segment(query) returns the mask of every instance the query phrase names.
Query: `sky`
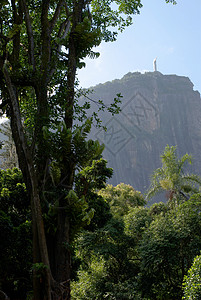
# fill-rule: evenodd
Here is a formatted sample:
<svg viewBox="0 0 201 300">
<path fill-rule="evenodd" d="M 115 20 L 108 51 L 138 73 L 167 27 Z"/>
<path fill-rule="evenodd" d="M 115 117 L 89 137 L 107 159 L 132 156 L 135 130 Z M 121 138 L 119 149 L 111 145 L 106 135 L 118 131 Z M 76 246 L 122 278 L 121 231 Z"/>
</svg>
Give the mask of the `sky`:
<svg viewBox="0 0 201 300">
<path fill-rule="evenodd" d="M 133 24 L 122 33 L 120 33 L 116 42 L 103 43 L 95 49 L 100 52 L 100 58 L 91 60 L 87 58 L 85 61 L 86 67 L 78 71 L 78 77 L 81 87 L 85 88 L 116 79 L 119 79 L 129 72 L 142 72 L 153 71 L 153 61 L 157 56 L 157 70 L 165 75 L 172 74 L 189 77 L 194 85 L 194 90 L 198 90 L 201 94 L 201 0 L 177 0 L 177 5 L 168 4 L 163 0 L 142 0 L 143 7 L 139 15 L 134 16 Z"/>
</svg>

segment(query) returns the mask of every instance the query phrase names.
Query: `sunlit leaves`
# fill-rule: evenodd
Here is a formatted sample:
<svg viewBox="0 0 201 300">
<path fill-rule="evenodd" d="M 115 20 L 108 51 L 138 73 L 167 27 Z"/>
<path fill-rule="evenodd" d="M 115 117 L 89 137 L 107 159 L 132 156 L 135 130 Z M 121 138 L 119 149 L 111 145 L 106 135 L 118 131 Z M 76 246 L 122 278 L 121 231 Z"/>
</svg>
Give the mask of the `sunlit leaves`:
<svg viewBox="0 0 201 300">
<path fill-rule="evenodd" d="M 160 294 L 160 299 L 166 299 L 166 296 L 169 295 L 168 299 L 181 299 L 182 291 L 182 283 L 184 274 L 185 274 L 190 266 L 195 255 L 199 253 L 201 245 L 200 233 L 201 227 L 200 204 L 200 196 L 179 205 L 176 209 L 170 210 L 170 209 L 164 214 L 160 214 L 154 218 L 150 224 L 144 231 L 140 245 L 139 252 L 141 259 L 141 267 L 142 283 L 146 280 L 146 285 L 142 285 L 143 294 L 153 299 Z"/>
<path fill-rule="evenodd" d="M 191 164 L 192 160 L 192 155 L 186 154 L 179 159 L 176 153 L 176 147 L 172 146 L 166 146 L 164 153 L 161 155 L 162 167 L 155 170 L 151 178 L 151 184 L 149 189 L 147 193 L 147 197 L 149 198 L 164 190 L 169 191 L 169 199 L 172 200 L 172 198 L 179 200 L 180 199 L 186 200 L 189 197 L 188 194 L 198 192 L 198 187 L 201 183 L 201 180 L 199 176 L 192 174 L 185 173 L 184 170 L 185 164 L 187 163 Z"/>
<path fill-rule="evenodd" d="M 129 210 L 129 208 L 134 207 L 142 206 L 145 204 L 145 200 L 140 192 L 135 190 L 132 186 L 125 184 L 121 183 L 116 186 L 108 185 L 103 189 L 99 191 L 99 195 L 100 195 L 109 203 L 111 211 L 115 217 L 119 218 L 127 214 Z"/>
<path fill-rule="evenodd" d="M 183 298 L 181 299 L 190 299 L 199 300 L 201 297 L 201 256 L 199 255 L 198 254 L 195 258 L 191 267 L 188 271 L 187 275 L 184 276 L 183 288 L 184 294 Z"/>
<path fill-rule="evenodd" d="M 100 1 L 93 0 L 91 3 L 91 11 L 93 19 L 93 24 L 101 29 L 102 36 L 105 41 L 115 40 L 117 36 L 117 32 L 118 30 L 122 31 L 128 26 L 132 24 L 132 15 L 139 14 L 139 10 L 142 6 L 141 1 L 137 0 L 138 1 L 127 1 L 121 0 L 115 1 L 111 1 L 103 0 L 105 1 Z M 111 27 L 114 27 L 114 30 L 110 30 Z"/>
</svg>

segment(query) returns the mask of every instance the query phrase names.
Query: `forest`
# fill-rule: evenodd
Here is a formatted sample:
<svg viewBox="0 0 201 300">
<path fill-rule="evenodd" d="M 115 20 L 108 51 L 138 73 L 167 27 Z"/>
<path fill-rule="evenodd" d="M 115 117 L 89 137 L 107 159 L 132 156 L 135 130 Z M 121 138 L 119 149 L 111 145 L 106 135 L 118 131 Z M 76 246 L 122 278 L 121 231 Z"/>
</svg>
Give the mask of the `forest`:
<svg viewBox="0 0 201 300">
<path fill-rule="evenodd" d="M 68 197 L 70 212 L 71 231 L 70 242 L 66 247 L 70 247 L 71 255 L 71 299 L 77 300 L 92 299 L 115 299 L 119 300 L 136 299 L 200 299 L 201 295 L 200 283 L 201 279 L 201 258 L 200 254 L 201 244 L 201 195 L 199 189 L 201 180 L 197 175 L 185 173 L 186 164 L 191 162 L 191 156 L 187 154 L 179 159 L 176 154 L 176 147 L 167 146 L 161 158 L 162 167 L 156 170 L 152 176 L 150 188 L 145 197 L 131 186 L 123 183 L 115 186 L 105 183 L 112 175 L 112 169 L 107 167 L 107 162 L 102 158 L 95 160 L 76 175 L 74 191 Z M 32 259 L 32 230 L 31 209 L 21 171 L 17 168 L 1 170 L 0 191 L 0 214 L 1 238 L 0 279 L 1 289 L 7 293 L 11 299 L 32 299 L 33 295 L 32 284 L 33 271 L 36 270 L 42 286 L 45 265 L 40 262 L 33 264 Z M 58 211 L 51 204 L 44 215 L 46 233 L 50 244 L 57 231 L 56 215 Z M 164 201 L 149 206 L 149 198 L 156 194 L 165 191 L 160 198 Z M 86 198 L 81 198 L 84 193 Z"/>
<path fill-rule="evenodd" d="M 189 154 L 177 158 L 176 146 L 167 146 L 161 156 L 162 167 L 154 171 L 146 196 L 135 190 L 135 183 L 131 186 L 121 183 L 116 186 L 106 185 L 113 172 L 102 155 L 104 146 L 97 141 L 88 138 L 92 125 L 102 127 L 98 112 L 106 110 L 113 114 L 118 113 L 122 94 L 117 94 L 111 105 L 107 106 L 101 98 L 96 102 L 98 109 L 89 116 L 87 112 L 93 99 L 83 103 L 79 102 L 80 96 L 88 93 L 78 88 L 77 69 L 84 67 L 84 57 L 96 58 L 100 54 L 94 50 L 102 41 L 111 42 L 116 40 L 119 33 L 132 24 L 134 16 L 140 13 L 141 1 L 123 0 L 100 1 L 96 0 L 55 0 L 1 0 L 0 5 L 0 102 L 1 116 L 8 116 L 15 148 L 16 166 L 7 162 L 7 167 L 0 170 L 0 299 L 23 300 L 116 299 L 200 299 L 200 213 L 201 195 L 199 191 L 200 178 L 194 174 L 185 173 L 185 165 L 192 162 Z M 166 191 L 161 198 L 162 202 L 149 206 L 149 199 L 161 191 Z M 7 152 L 11 154 L 10 163 L 13 158 L 13 151 Z M 174 0 L 164 2 L 176 4 Z"/>
</svg>

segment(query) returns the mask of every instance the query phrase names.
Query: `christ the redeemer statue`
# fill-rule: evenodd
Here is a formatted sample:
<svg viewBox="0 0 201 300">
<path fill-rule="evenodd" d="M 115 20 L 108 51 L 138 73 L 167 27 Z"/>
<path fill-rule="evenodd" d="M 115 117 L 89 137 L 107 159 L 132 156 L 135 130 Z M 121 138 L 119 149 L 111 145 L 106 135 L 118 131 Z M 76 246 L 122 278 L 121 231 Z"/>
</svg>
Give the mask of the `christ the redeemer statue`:
<svg viewBox="0 0 201 300">
<path fill-rule="evenodd" d="M 156 57 L 153 61 L 153 66 L 154 72 L 157 71 L 157 67 L 156 60 L 157 59 Z"/>
</svg>

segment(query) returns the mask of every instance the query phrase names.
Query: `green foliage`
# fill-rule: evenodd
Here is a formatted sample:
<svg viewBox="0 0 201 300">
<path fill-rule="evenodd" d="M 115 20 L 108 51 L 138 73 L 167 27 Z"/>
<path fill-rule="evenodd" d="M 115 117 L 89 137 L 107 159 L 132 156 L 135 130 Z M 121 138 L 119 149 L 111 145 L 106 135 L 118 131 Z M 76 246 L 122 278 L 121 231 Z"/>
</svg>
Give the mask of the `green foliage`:
<svg viewBox="0 0 201 300">
<path fill-rule="evenodd" d="M 149 189 L 147 193 L 147 198 L 150 198 L 164 190 L 168 192 L 170 202 L 176 203 L 179 201 L 183 201 L 189 199 L 190 195 L 199 191 L 197 186 L 201 185 L 201 179 L 199 176 L 192 174 L 184 174 L 184 166 L 187 162 L 191 164 L 193 158 L 188 154 L 186 154 L 179 159 L 177 158 L 176 151 L 176 147 L 172 146 L 166 146 L 164 153 L 161 155 L 162 167 L 155 170 L 151 178 L 151 184 Z"/>
<path fill-rule="evenodd" d="M 77 275 L 79 279 L 80 283 L 75 282 L 75 281 L 71 283 L 72 293 L 72 299 L 77 300 L 87 300 L 103 299 L 102 296 L 101 289 L 102 283 L 104 280 L 106 274 L 105 265 L 104 259 L 100 256 L 98 257 L 94 255 L 89 266 L 89 271 L 83 270 L 84 269 L 79 270 Z"/>
<path fill-rule="evenodd" d="M 58 181 L 59 172 L 61 172 L 66 166 L 63 165 L 64 158 L 68 163 L 72 163 L 75 169 L 80 169 L 85 167 L 89 163 L 93 160 L 100 156 L 104 148 L 104 145 L 100 145 L 99 141 L 87 140 L 87 136 L 90 131 L 91 127 L 91 120 L 87 119 L 83 125 L 73 130 L 67 128 L 64 122 L 60 122 L 59 124 L 55 126 L 51 129 L 44 126 L 43 129 L 43 135 L 49 146 L 50 150 L 50 155 L 52 160 L 51 167 L 52 172 L 53 168 L 57 173 L 57 179 Z"/>
<path fill-rule="evenodd" d="M 34 250 L 35 268 L 38 272 L 46 270 L 42 288 L 40 280 L 34 277 L 34 298 L 49 299 L 53 293 L 57 299 L 63 297 L 58 291 L 61 282 L 70 282 L 70 252 L 72 248 L 71 241 L 83 226 L 89 231 L 83 237 L 87 246 L 88 235 L 97 243 L 88 247 L 90 258 L 96 249 L 105 262 L 103 267 L 107 269 L 107 278 L 104 282 L 106 287 L 109 278 L 109 294 L 103 294 L 107 290 L 97 289 L 97 283 L 92 283 L 92 287 L 96 286 L 95 290 L 108 297 L 114 298 L 113 289 L 120 299 L 130 298 L 130 292 L 125 290 L 126 286 L 135 287 L 130 280 L 131 275 L 139 265 L 130 261 L 126 250 L 131 248 L 132 238 L 124 233 L 124 225 L 121 216 L 127 213 L 130 206 L 143 205 L 144 201 L 139 193 L 123 187 L 119 195 L 114 200 L 119 204 L 120 210 L 115 203 L 111 205 L 111 212 L 105 213 L 112 201 L 105 201 L 101 195 L 97 196 L 97 189 L 105 187 L 106 179 L 111 176 L 111 170 L 106 167 L 106 162 L 100 159 L 104 147 L 98 141 L 87 140 L 93 120 L 100 121 L 96 111 L 90 119 L 83 111 L 90 107 L 87 103 L 80 107 L 76 98 L 76 70 L 84 66 L 83 59 L 88 56 L 94 58 L 100 55 L 92 50 L 103 41 L 114 41 L 117 37 L 117 32 L 123 30 L 132 23 L 132 15 L 137 14 L 142 6 L 141 1 L 124 0 L 58 1 L 40 1 L 36 0 L 20 1 L 0 1 L 0 26 L 1 30 L 0 53 L 0 88 L 3 110 L 11 119 L 12 132 L 17 150 L 19 162 L 27 187 L 29 198 L 33 200 L 30 213 L 30 204 L 25 195 L 24 183 L 18 180 L 20 175 L 18 170 L 1 172 L 1 189 L 0 193 L 3 234 L 8 231 L 10 239 L 6 245 L 7 260 L 1 260 L 1 277 L 2 287 L 8 280 L 8 286 L 5 290 L 14 291 L 11 282 L 14 282 L 18 292 L 23 291 L 20 298 L 25 298 L 28 284 L 22 289 L 20 275 L 14 280 L 15 276 L 19 275 L 19 267 L 24 278 L 29 278 L 28 267 L 30 260 L 30 214 L 32 214 L 34 234 Z M 118 106 L 120 95 L 119 93 L 113 103 L 108 109 L 112 114 L 119 111 Z M 101 213 L 91 227 L 88 225 L 97 212 Z M 86 264 L 95 272 L 95 267 L 88 260 Z M 15 248 L 11 247 L 10 240 L 15 240 Z M 118 289 L 119 283 L 123 283 L 123 290 Z M 43 266 L 50 265 L 50 273 Z M 105 105 L 99 100 L 100 110 Z M 2 279 L 2 269 L 7 272 Z M 22 232 L 26 233 L 22 244 Z M 74 120 L 83 122 L 73 124 Z M 100 229 L 101 220 L 105 221 Z M 65 292 L 69 294 L 68 285 Z"/>
<path fill-rule="evenodd" d="M 200 210 L 201 206 L 200 197 L 197 197 L 197 200 L 193 199 L 179 205 L 177 209 L 169 210 L 165 215 L 161 214 L 156 217 L 150 224 L 150 225 L 144 232 L 142 239 L 140 243 L 139 252 L 141 259 L 141 273 L 140 278 L 142 292 L 148 297 L 152 299 L 181 299 L 182 293 L 182 284 L 183 278 L 190 266 L 195 256 L 200 252 L 201 246 L 200 232 L 201 228 L 201 221 Z M 146 286 L 142 283 L 146 281 Z"/>
<path fill-rule="evenodd" d="M 126 215 L 124 217 L 125 228 L 125 232 L 126 234 L 134 239 L 136 243 L 137 244 L 142 237 L 143 234 L 147 227 L 148 228 L 149 227 L 151 222 L 153 219 L 150 214 L 150 210 L 148 208 L 142 207 L 137 207 L 133 208 L 130 208 L 130 209 Z"/>
<path fill-rule="evenodd" d="M 0 209 L 2 210 L 11 217 L 13 217 L 13 221 L 18 225 L 18 221 L 20 222 L 24 222 L 29 215 L 30 211 L 29 203 L 26 191 L 25 183 L 24 185 L 22 174 L 20 170 L 16 168 L 5 170 L 0 170 Z"/>
<path fill-rule="evenodd" d="M 75 187 L 66 194 L 66 191 L 60 187 L 59 179 L 61 174 L 60 166 L 57 162 L 51 163 L 51 177 L 54 184 L 51 192 L 45 192 L 44 197 L 46 199 L 47 207 L 46 213 L 44 214 L 45 220 L 45 224 L 48 234 L 53 237 L 56 234 L 57 230 L 56 218 L 59 210 L 60 210 L 58 198 L 60 196 L 64 197 L 63 205 L 63 209 L 70 220 L 71 228 L 70 240 L 72 241 L 75 235 L 84 227 L 90 228 L 91 229 L 103 226 L 108 219 L 110 219 L 111 215 L 109 211 L 109 207 L 105 201 L 97 193 L 97 189 L 103 188 L 106 184 L 107 179 L 112 176 L 112 169 L 107 167 L 107 161 L 101 158 L 96 160 L 92 160 L 94 154 L 94 159 L 99 154 L 103 147 L 99 148 L 99 144 L 97 142 L 98 151 L 93 153 L 89 158 L 89 162 L 85 161 L 82 165 L 87 165 L 85 168 L 80 166 L 80 170 L 75 177 Z M 57 197 L 54 196 L 57 192 Z"/>
<path fill-rule="evenodd" d="M 105 224 L 109 218 L 110 220 L 111 214 L 109 211 L 109 206 L 106 202 L 101 196 L 97 194 L 97 191 L 102 188 L 105 187 L 107 179 L 112 176 L 113 170 L 107 167 L 107 161 L 101 158 L 100 159 L 94 160 L 89 165 L 84 168 L 76 175 L 75 182 L 75 190 L 78 195 L 84 195 L 85 198 L 88 204 L 88 210 L 94 210 L 94 216 L 89 224 L 88 229 L 93 230 L 98 227 L 99 228 L 105 225 Z"/>
<path fill-rule="evenodd" d="M 124 229 L 124 224 L 122 216 L 126 214 L 128 210 L 145 203 L 142 195 L 134 190 L 131 186 L 121 184 L 117 187 L 107 186 L 98 193 L 101 201 L 104 199 L 110 211 L 110 215 L 102 225 L 89 227 L 78 236 L 76 244 L 76 257 L 80 260 L 81 264 L 78 276 L 72 285 L 72 291 L 73 299 L 141 299 L 137 290 L 137 284 L 136 279 L 139 268 L 139 261 L 136 255 L 133 251 L 136 242 L 133 237 L 125 234 Z M 97 261 L 97 256 L 101 261 L 101 270 L 97 267 L 94 273 L 91 266 Z M 114 195 L 116 205 L 114 210 L 111 204 Z M 98 213 L 101 214 L 104 212 L 99 210 Z M 86 171 L 90 172 L 90 167 Z"/>
<path fill-rule="evenodd" d="M 46 268 L 47 270 L 48 266 L 43 264 L 44 263 L 35 263 L 34 265 L 33 263 L 32 270 L 34 270 L 38 273 L 37 274 L 36 276 L 40 278 L 41 277 L 42 277 L 45 271 Z"/>
<path fill-rule="evenodd" d="M 139 14 L 139 10 L 142 6 L 141 1 L 109 1 L 105 0 L 100 2 L 95 0 L 91 2 L 92 12 L 93 21 L 95 26 L 100 26 L 102 38 L 106 41 L 111 41 L 116 40 L 117 36 L 117 32 L 118 30 L 122 31 L 128 26 L 132 24 L 132 20 L 131 15 L 135 14 Z M 109 30 L 114 27 L 116 31 Z"/>
<path fill-rule="evenodd" d="M 75 295 L 73 299 L 84 299 L 82 293 L 83 289 L 86 296 L 90 292 L 89 299 L 135 299 L 136 293 L 135 289 L 136 283 L 134 279 L 135 275 L 136 267 L 135 263 L 129 258 L 129 252 L 133 245 L 132 240 L 123 233 L 123 223 L 112 218 L 105 226 L 100 229 L 93 232 L 84 232 L 79 237 L 77 241 L 77 256 L 82 261 L 81 272 L 78 272 L 78 276 L 77 280 L 73 282 L 72 289 L 72 294 Z M 97 274 L 95 275 L 91 268 L 91 264 L 93 264 L 95 256 L 98 261 L 100 257 L 104 269 L 96 269 Z M 86 277 L 92 282 L 86 284 Z M 91 290 L 91 283 L 94 287 L 94 291 Z M 76 294 L 75 294 L 73 289 L 75 289 Z"/>
<path fill-rule="evenodd" d="M 176 5 L 178 3 L 174 0 L 166 0 L 166 3 L 173 3 L 171 4 Z"/>
<path fill-rule="evenodd" d="M 22 175 L 19 169 L 16 168 L 11 170 L 0 170 L 0 241 L 1 239 L 0 248 L 0 288 L 8 294 L 12 300 L 14 298 L 26 299 L 26 292 L 31 289 L 31 279 L 30 272 L 32 261 L 32 244 L 31 231 L 30 208 L 25 186 L 23 182 Z"/>
<path fill-rule="evenodd" d="M 122 216 L 127 214 L 130 207 L 142 206 L 146 203 L 141 193 L 140 192 L 135 190 L 132 186 L 121 183 L 114 187 L 111 185 L 107 185 L 106 188 L 102 189 L 99 193 L 109 204 L 111 209 L 111 212 L 117 217 L 122 217 Z"/>
<path fill-rule="evenodd" d="M 80 199 L 77 195 L 73 190 L 70 190 L 67 196 L 66 197 L 67 202 L 66 211 L 67 214 L 71 220 L 72 232 L 72 234 L 75 234 L 75 231 L 79 230 L 81 228 L 85 225 L 89 225 L 92 218 L 93 218 L 94 214 L 94 209 L 92 208 L 88 209 L 89 207 L 87 201 L 86 201 L 84 196 L 83 195 Z"/>
<path fill-rule="evenodd" d="M 100 189 L 105 187 L 107 178 L 111 177 L 114 171 L 110 168 L 106 167 L 107 163 L 107 161 L 102 158 L 101 159 L 92 161 L 91 165 L 89 165 L 80 171 L 78 175 L 76 177 L 76 188 L 79 189 L 79 193 L 86 193 L 86 189 L 90 189 L 91 191 L 95 191 L 100 190 Z"/>
<path fill-rule="evenodd" d="M 199 255 L 197 255 L 194 259 L 193 263 L 191 267 L 188 271 L 187 275 L 184 276 L 183 289 L 184 295 L 182 299 L 188 299 L 199 300 L 201 297 L 201 256 Z"/>
<path fill-rule="evenodd" d="M 78 235 L 75 245 L 77 263 L 79 261 L 80 267 L 72 285 L 73 299 L 112 299 L 157 299 L 159 300 L 182 299 L 182 282 L 184 277 L 192 263 L 195 256 L 200 253 L 201 245 L 201 199 L 200 194 L 196 192 L 191 198 L 185 201 L 180 201 L 177 205 L 171 206 L 162 202 L 154 204 L 150 207 L 144 207 L 145 202 L 141 194 L 137 192 L 130 186 L 121 184 L 116 187 L 108 185 L 98 193 L 109 205 L 110 211 L 112 215 L 102 227 L 86 227 L 84 231 Z M 186 160 L 188 160 L 188 154 L 179 160 L 179 164 L 174 151 L 170 153 L 165 153 L 164 162 L 168 162 L 167 167 L 171 166 L 168 172 L 173 171 L 173 175 L 179 171 L 175 166 L 180 165 L 181 169 Z M 101 269 L 94 270 L 91 266 L 100 259 Z M 90 175 L 90 167 L 88 171 Z"/>
</svg>

